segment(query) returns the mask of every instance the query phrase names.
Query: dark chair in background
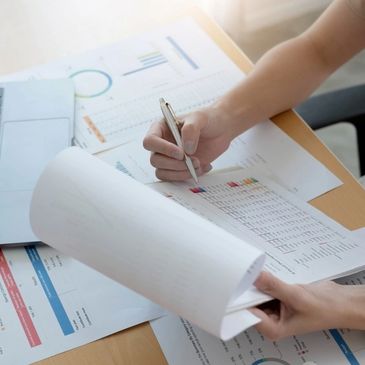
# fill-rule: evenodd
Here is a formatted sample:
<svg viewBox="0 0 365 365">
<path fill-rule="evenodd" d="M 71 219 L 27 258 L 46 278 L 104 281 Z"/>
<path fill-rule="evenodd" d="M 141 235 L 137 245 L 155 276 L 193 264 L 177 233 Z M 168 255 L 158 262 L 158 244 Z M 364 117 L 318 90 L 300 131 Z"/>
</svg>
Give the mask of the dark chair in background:
<svg viewBox="0 0 365 365">
<path fill-rule="evenodd" d="M 360 176 L 365 175 L 365 84 L 351 87 L 330 92 L 311 97 L 295 109 L 298 114 L 310 125 L 313 130 L 341 122 L 349 122 L 355 126 L 357 134 L 357 144 L 360 162 Z"/>
</svg>

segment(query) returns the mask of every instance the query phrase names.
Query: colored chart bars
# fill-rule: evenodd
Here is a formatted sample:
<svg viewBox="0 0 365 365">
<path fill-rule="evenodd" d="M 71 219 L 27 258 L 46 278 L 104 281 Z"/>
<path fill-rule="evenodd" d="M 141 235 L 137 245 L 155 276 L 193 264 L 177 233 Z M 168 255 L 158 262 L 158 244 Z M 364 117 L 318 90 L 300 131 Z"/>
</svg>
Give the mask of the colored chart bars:
<svg viewBox="0 0 365 365">
<path fill-rule="evenodd" d="M 253 178 L 247 178 L 237 182 L 232 181 L 227 183 L 228 186 L 233 187 L 237 187 L 241 186 L 250 185 L 258 182 L 259 181 Z"/>
<path fill-rule="evenodd" d="M 139 72 L 143 71 L 150 68 L 155 67 L 159 65 L 164 64 L 168 62 L 167 58 L 160 52 L 158 51 L 157 51 L 145 54 L 138 57 L 138 61 L 139 61 L 141 65 L 142 66 L 138 68 L 130 71 L 123 74 L 123 76 L 125 76 Z"/>
<path fill-rule="evenodd" d="M 194 193 L 202 193 L 207 191 L 203 188 L 201 187 L 196 187 L 194 188 L 190 188 L 189 190 Z"/>
<path fill-rule="evenodd" d="M 169 61 L 165 55 L 159 50 L 157 50 L 139 56 L 137 57 L 140 67 L 129 71 L 123 74 L 123 76 L 127 76 L 133 74 L 164 64 L 168 63 Z M 198 66 L 181 46 L 177 42 L 175 39 L 168 35 L 165 39 L 170 47 L 172 47 L 173 51 L 178 55 L 180 59 L 186 62 L 194 69 L 198 69 Z"/>
</svg>

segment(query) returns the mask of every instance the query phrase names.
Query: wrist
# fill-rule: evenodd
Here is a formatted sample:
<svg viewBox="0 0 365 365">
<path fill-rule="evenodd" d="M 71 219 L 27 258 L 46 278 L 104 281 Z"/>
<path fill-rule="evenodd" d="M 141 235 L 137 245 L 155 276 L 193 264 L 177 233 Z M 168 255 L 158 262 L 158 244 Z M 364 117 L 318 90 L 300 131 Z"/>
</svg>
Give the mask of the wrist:
<svg viewBox="0 0 365 365">
<path fill-rule="evenodd" d="M 229 99 L 224 97 L 218 100 L 214 103 L 213 103 L 209 109 L 212 117 L 219 122 L 224 124 L 224 127 L 229 134 L 231 135 L 231 139 L 233 139 L 247 130 L 257 123 L 258 121 L 255 115 L 255 108 L 251 108 L 248 103 L 231 103 Z"/>
</svg>

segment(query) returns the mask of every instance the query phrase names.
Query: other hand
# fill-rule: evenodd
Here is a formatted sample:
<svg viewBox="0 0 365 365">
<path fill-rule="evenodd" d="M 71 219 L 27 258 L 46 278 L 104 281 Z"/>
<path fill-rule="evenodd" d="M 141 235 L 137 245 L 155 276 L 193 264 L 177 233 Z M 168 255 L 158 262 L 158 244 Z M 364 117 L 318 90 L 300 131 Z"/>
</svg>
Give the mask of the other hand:
<svg viewBox="0 0 365 365">
<path fill-rule="evenodd" d="M 278 301 L 266 303 L 264 305 L 251 309 L 252 313 L 262 320 L 256 327 L 260 332 L 271 340 L 275 340 L 292 335 L 301 334 L 324 329 L 337 328 L 342 328 L 365 329 L 365 285 L 340 285 L 330 281 L 323 282 L 305 285 L 290 285 L 283 282 L 267 272 L 262 272 L 254 285 L 263 292 L 279 300 Z"/>
</svg>

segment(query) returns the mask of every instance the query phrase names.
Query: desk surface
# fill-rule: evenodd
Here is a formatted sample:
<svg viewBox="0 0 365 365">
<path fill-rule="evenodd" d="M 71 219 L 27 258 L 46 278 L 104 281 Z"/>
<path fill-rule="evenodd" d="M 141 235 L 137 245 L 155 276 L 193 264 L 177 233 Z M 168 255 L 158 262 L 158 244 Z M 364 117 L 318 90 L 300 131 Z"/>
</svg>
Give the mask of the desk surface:
<svg viewBox="0 0 365 365">
<path fill-rule="evenodd" d="M 216 24 L 198 10 L 177 10 L 162 6 L 163 12 L 157 15 L 156 4 L 167 5 L 167 0 L 136 2 L 131 6 L 128 1 L 114 0 L 94 1 L 92 5 L 85 8 L 86 3 L 81 0 L 34 0 L 30 2 L 25 0 L 4 0 L 0 17 L 1 30 L 0 35 L 0 75 L 49 61 L 68 54 L 75 54 L 116 41 L 130 34 L 135 33 L 157 24 L 166 23 L 177 17 L 172 12 L 180 15 L 191 14 L 215 41 L 244 72 L 249 72 L 252 66 L 250 61 Z M 312 201 L 313 205 L 348 228 L 353 229 L 365 226 L 365 192 L 351 175 L 294 112 L 289 111 L 273 118 L 276 124 L 326 166 L 343 181 L 344 185 Z M 149 325 L 143 324 L 38 363 L 44 365 L 79 364 L 97 365 L 148 364 L 167 364 Z"/>
</svg>

